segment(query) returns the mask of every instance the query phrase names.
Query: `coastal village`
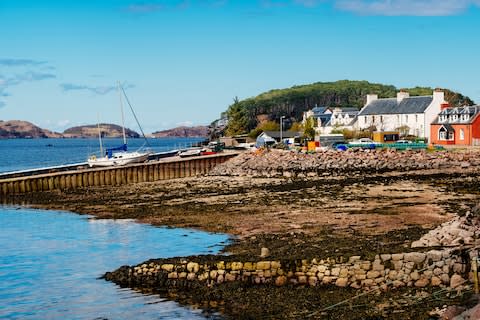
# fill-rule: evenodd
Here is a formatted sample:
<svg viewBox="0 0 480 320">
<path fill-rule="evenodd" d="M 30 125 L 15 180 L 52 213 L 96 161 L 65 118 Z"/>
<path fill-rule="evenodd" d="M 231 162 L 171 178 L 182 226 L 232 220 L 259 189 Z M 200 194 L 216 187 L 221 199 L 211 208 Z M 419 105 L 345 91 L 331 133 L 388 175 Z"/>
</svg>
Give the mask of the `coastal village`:
<svg viewBox="0 0 480 320">
<path fill-rule="evenodd" d="M 408 143 L 421 142 L 426 144 L 442 146 L 480 146 L 480 106 L 476 105 L 451 106 L 445 99 L 444 92 L 438 89 L 429 96 L 411 96 L 405 91 L 398 92 L 396 98 L 380 98 L 375 94 L 366 95 L 366 104 L 359 110 L 355 108 L 324 107 L 316 106 L 304 113 L 302 123 L 303 127 L 308 121 L 312 121 L 315 134 L 312 140 L 318 142 L 307 147 L 307 151 L 314 151 L 319 147 L 337 147 L 339 143 L 347 144 L 347 139 L 342 132 L 348 131 L 364 139 L 349 141 L 353 144 L 385 143 L 384 147 L 406 148 L 414 145 L 398 145 L 397 140 L 401 143 Z M 254 146 L 259 147 L 275 145 L 280 142 L 288 147 L 299 146 L 302 139 L 302 132 L 284 131 L 285 115 L 280 118 L 281 131 L 264 131 L 255 140 L 247 136 L 227 137 L 219 139 L 229 146 Z M 226 125 L 229 121 L 224 121 L 222 125 Z"/>
<path fill-rule="evenodd" d="M 254 140 L 246 135 L 222 137 L 210 142 L 210 146 L 226 146 L 206 154 L 197 154 L 109 168 L 85 169 L 0 180 L 0 193 L 5 203 L 23 203 L 36 208 L 58 209 L 94 215 L 99 218 L 131 218 L 154 225 L 194 228 L 231 234 L 232 240 L 220 255 L 167 258 L 153 257 L 148 261 L 106 272 L 103 278 L 122 286 L 159 294 L 167 298 L 233 319 L 269 318 L 290 319 L 306 318 L 321 319 L 477 319 L 480 315 L 477 263 L 478 259 L 480 151 L 476 148 L 480 140 L 479 106 L 450 106 L 440 89 L 427 96 L 412 96 L 401 90 L 395 98 L 380 98 L 376 95 L 367 95 L 365 105 L 360 109 L 315 106 L 303 114 L 303 127 L 310 121 L 314 130 L 313 139 L 305 139 L 304 134 L 283 128 L 286 116 L 280 116 L 280 131 L 262 131 Z M 355 132 L 359 134 L 349 139 L 339 132 Z"/>
<path fill-rule="evenodd" d="M 349 320 L 480 320 L 480 89 L 476 76 L 479 72 L 480 0 L 267 0 L 245 1 L 213 0 L 124 0 L 78 1 L 0 0 L 2 43 L 0 69 L 0 319 L 82 319 Z"/>
</svg>

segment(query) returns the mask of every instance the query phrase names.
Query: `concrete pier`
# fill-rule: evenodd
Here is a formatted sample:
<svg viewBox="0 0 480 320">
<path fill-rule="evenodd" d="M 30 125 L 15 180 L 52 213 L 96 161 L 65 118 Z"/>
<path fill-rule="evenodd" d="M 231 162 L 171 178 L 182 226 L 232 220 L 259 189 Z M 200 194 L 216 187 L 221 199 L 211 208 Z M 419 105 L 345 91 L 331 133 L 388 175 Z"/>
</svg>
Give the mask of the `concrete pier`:
<svg viewBox="0 0 480 320">
<path fill-rule="evenodd" d="M 177 158 L 170 160 L 164 160 L 139 164 L 133 164 L 125 166 L 102 168 L 86 169 L 82 169 L 32 175 L 27 173 L 23 176 L 12 178 L 0 179 L 0 197 L 16 194 L 56 190 L 64 190 L 98 186 L 115 186 L 128 184 L 186 177 L 207 173 L 215 166 L 237 155 L 237 153 L 223 153 L 214 155 L 181 159 Z"/>
</svg>

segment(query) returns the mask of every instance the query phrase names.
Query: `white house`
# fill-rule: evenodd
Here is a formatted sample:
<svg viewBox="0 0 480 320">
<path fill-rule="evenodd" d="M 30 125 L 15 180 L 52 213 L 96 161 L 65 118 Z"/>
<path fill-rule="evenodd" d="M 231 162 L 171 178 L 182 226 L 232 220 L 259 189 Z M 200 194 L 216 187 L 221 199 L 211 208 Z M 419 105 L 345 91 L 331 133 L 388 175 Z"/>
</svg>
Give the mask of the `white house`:
<svg viewBox="0 0 480 320">
<path fill-rule="evenodd" d="M 329 134 L 335 129 L 352 129 L 352 127 L 359 111 L 355 108 L 338 108 L 340 107 L 332 108 L 320 107 L 316 107 L 304 113 L 303 124 L 309 117 L 313 117 L 316 121 L 315 122 L 315 129 L 317 134 Z"/>
<path fill-rule="evenodd" d="M 367 95 L 367 103 L 359 112 L 355 126 L 356 129 L 365 129 L 375 127 L 377 131 L 401 131 L 402 133 L 430 139 L 430 125 L 439 113 L 441 109 L 441 105 L 445 103 L 444 98 L 444 92 L 435 90 L 432 96 L 420 96 L 410 97 L 408 93 L 402 91 L 398 93 L 396 98 L 378 99 L 378 95 Z"/>
<path fill-rule="evenodd" d="M 302 122 L 304 125 L 308 118 L 314 118 L 315 122 L 315 126 L 325 126 L 330 120 L 332 114 L 332 110 L 330 108 L 326 107 L 321 107 L 315 106 L 314 108 L 307 111 L 303 113 L 303 118 Z"/>
<path fill-rule="evenodd" d="M 358 115 L 359 112 L 357 108 L 337 108 L 333 109 L 332 114 L 329 125 L 332 127 L 341 127 L 343 128 L 348 127 L 353 125 L 354 121 Z"/>
</svg>

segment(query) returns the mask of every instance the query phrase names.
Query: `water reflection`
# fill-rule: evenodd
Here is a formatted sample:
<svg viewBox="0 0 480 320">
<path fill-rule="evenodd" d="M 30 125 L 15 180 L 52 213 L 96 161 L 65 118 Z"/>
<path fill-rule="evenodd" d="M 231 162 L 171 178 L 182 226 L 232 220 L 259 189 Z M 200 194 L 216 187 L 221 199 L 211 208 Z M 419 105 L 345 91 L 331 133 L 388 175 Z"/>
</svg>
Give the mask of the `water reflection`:
<svg viewBox="0 0 480 320">
<path fill-rule="evenodd" d="M 64 212 L 33 210 L 0 206 L 0 224 L 2 228 L 0 235 L 0 302 L 0 318 L 63 319 L 93 319 L 97 318 L 118 319 L 153 319 L 204 318 L 200 311 L 188 309 L 154 295 L 145 295 L 126 289 L 120 289 L 113 284 L 97 278 L 105 272 L 126 264 L 136 264 L 150 258 L 180 256 L 216 252 L 221 248 L 220 242 L 227 241 L 227 236 L 182 229 L 158 228 L 126 221 L 99 220 Z"/>
</svg>

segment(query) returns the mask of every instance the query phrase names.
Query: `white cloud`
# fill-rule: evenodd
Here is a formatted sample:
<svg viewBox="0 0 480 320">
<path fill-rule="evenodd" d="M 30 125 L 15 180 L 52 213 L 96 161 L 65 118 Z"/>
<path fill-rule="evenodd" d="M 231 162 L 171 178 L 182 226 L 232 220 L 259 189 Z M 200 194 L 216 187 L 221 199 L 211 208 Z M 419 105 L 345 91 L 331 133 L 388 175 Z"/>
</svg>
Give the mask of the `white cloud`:
<svg viewBox="0 0 480 320">
<path fill-rule="evenodd" d="M 189 127 L 193 126 L 193 122 L 191 121 L 182 121 L 184 122 L 180 122 L 175 125 L 180 126 L 184 126 Z"/>
<path fill-rule="evenodd" d="M 65 128 L 71 124 L 72 122 L 69 120 L 61 120 L 57 122 L 56 126 L 61 128 Z"/>
<path fill-rule="evenodd" d="M 46 61 L 40 61 L 28 59 L 0 58 L 0 66 L 5 67 L 9 67 L 10 70 L 8 74 L 0 74 L 0 97 L 8 97 L 12 95 L 6 91 L 12 87 L 20 85 L 27 82 L 34 82 L 57 78 L 55 74 L 42 71 L 42 70 L 50 68 Z M 0 108 L 5 107 L 6 103 L 4 100 L 0 100 Z"/>
<path fill-rule="evenodd" d="M 349 11 L 357 14 L 366 15 L 399 16 L 447 16 L 460 14 L 472 6 L 480 6 L 480 0 L 394 0 L 337 0 L 335 3 L 336 8 L 345 11 Z"/>
<path fill-rule="evenodd" d="M 64 92 L 73 91 L 88 91 L 92 93 L 100 95 L 104 95 L 116 90 L 117 90 L 117 86 L 115 85 L 93 86 L 89 86 L 81 84 L 65 83 L 61 83 L 60 86 Z M 126 83 L 123 83 L 122 86 L 125 89 L 129 89 L 134 87 L 134 85 Z"/>
</svg>

